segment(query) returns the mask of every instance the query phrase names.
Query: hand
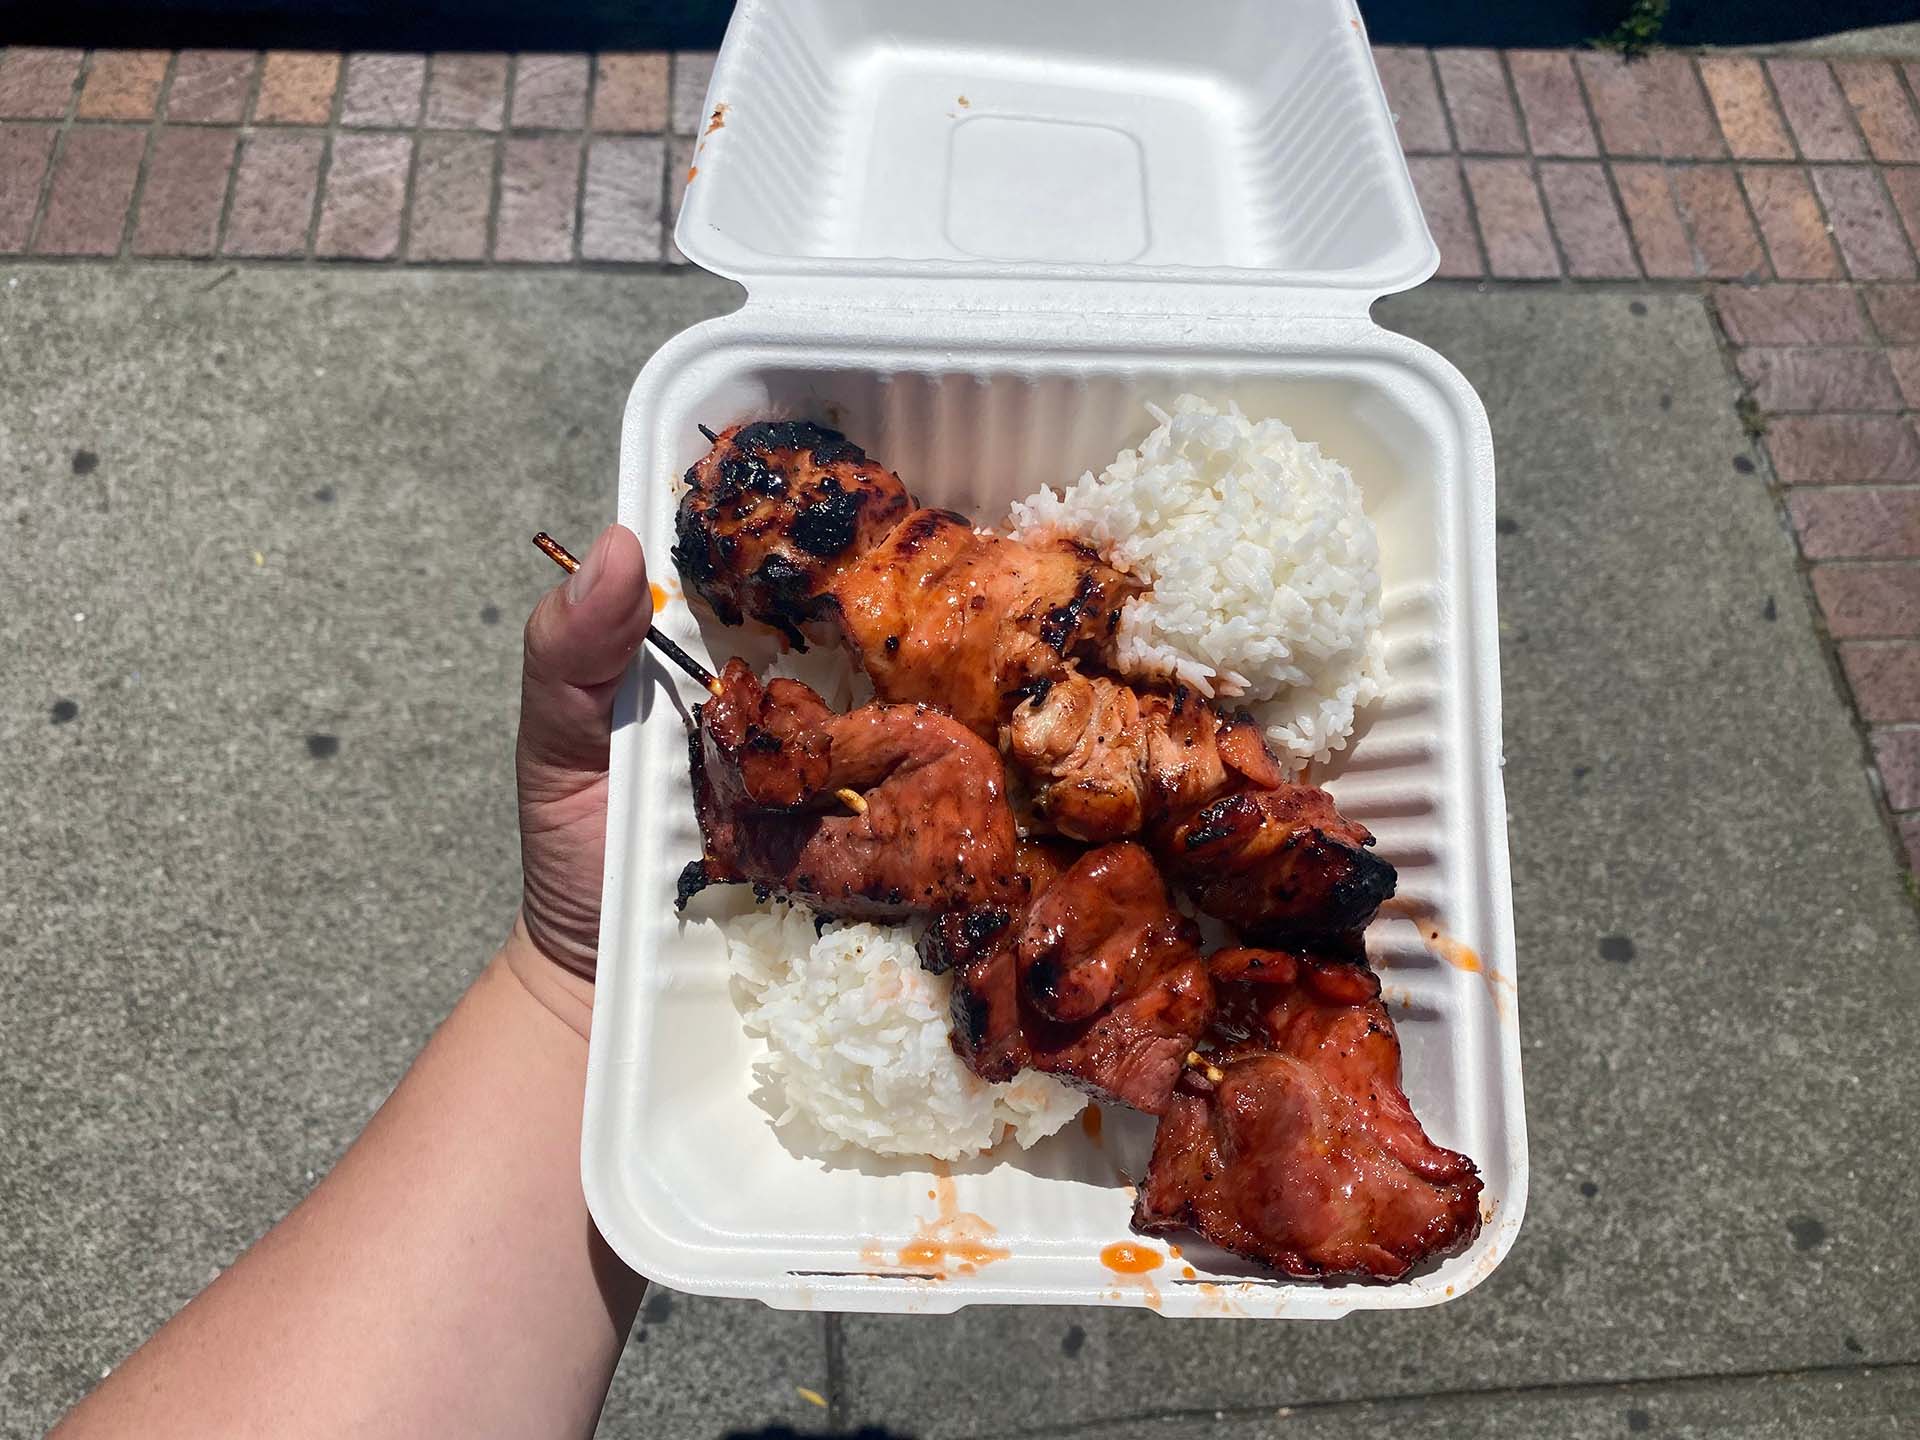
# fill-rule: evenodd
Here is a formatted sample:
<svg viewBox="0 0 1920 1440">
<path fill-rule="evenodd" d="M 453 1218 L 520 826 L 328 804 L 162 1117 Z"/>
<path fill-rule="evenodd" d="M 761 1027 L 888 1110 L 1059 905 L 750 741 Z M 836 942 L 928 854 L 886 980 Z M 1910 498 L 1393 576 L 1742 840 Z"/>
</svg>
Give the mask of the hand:
<svg viewBox="0 0 1920 1440">
<path fill-rule="evenodd" d="M 521 715 L 516 759 L 523 871 L 523 900 L 508 960 L 537 994 L 547 988 L 529 971 L 527 949 L 558 967 L 583 981 L 593 979 L 598 941 L 612 707 L 616 691 L 651 622 L 652 604 L 642 548 L 633 533 L 615 524 L 600 534 L 577 572 L 540 599 L 526 626 Z"/>
</svg>

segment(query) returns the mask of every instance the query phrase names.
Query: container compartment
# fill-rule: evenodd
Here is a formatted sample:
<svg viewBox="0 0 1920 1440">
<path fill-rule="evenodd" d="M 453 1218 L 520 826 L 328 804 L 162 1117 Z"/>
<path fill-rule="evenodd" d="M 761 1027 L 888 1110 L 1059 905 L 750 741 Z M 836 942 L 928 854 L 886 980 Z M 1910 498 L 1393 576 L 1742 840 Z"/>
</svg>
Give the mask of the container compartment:
<svg viewBox="0 0 1920 1440">
<path fill-rule="evenodd" d="M 990 275 L 1067 273 L 1364 288 L 1378 293 L 1422 279 L 1435 261 L 1355 10 L 1342 0 L 1247 5 L 1243 0 L 1198 0 L 1178 6 L 1126 6 L 1102 0 L 988 0 L 962 7 L 924 0 L 748 0 L 740 8 L 708 95 L 708 118 L 677 239 L 693 259 L 736 278 L 791 273 Z"/>
<path fill-rule="evenodd" d="M 1465 381 L 1428 350 L 1358 321 L 1333 340 L 1305 325 L 1286 343 L 1245 351 L 1224 347 L 1055 350 L 986 345 L 796 342 L 756 329 L 749 311 L 679 337 L 636 384 L 624 428 L 620 513 L 664 572 L 680 475 L 705 447 L 696 429 L 774 413 L 833 423 L 899 473 L 922 501 L 1001 521 L 1010 499 L 1101 466 L 1153 425 L 1143 406 L 1190 390 L 1284 420 L 1352 468 L 1381 535 L 1391 690 L 1363 719 L 1359 751 L 1324 770 L 1342 807 L 1366 821 L 1400 871 L 1400 894 L 1445 940 L 1470 948 L 1480 969 L 1451 964 L 1404 919 L 1379 921 L 1369 937 L 1405 1047 L 1406 1088 L 1433 1137 L 1472 1154 L 1484 1172 L 1488 1221 L 1474 1247 L 1395 1287 L 1279 1283 L 1196 1244 L 1182 1248 L 1201 1273 L 1189 1284 L 1172 1261 L 1140 1284 L 1102 1268 L 1100 1248 L 1129 1237 L 1127 1175 L 1142 1171 L 1152 1133 L 1148 1119 L 1112 1111 L 1098 1143 L 1076 1124 L 1031 1152 L 1012 1147 L 953 1167 L 950 1193 L 928 1163 L 796 1154 L 773 1127 L 750 1068 L 761 1043 L 745 1034 L 730 998 L 717 931 L 674 918 L 674 876 L 698 850 L 679 718 L 697 695 L 649 657 L 625 695 L 616 734 L 601 965 L 583 1154 L 588 1197 L 605 1235 L 630 1264 L 674 1287 L 803 1308 L 942 1311 L 977 1302 L 1149 1304 L 1165 1313 L 1319 1316 L 1438 1303 L 1484 1279 L 1510 1245 L 1524 1207 L 1527 1176 L 1498 749 L 1497 653 L 1493 631 L 1491 466 L 1484 418 Z M 1010 1258 L 936 1280 L 898 1273 L 898 1251 L 938 1222 L 942 1202 L 981 1219 Z M 772 658 L 770 638 L 697 620 L 678 600 L 659 619 L 669 633 L 709 660 Z"/>
</svg>

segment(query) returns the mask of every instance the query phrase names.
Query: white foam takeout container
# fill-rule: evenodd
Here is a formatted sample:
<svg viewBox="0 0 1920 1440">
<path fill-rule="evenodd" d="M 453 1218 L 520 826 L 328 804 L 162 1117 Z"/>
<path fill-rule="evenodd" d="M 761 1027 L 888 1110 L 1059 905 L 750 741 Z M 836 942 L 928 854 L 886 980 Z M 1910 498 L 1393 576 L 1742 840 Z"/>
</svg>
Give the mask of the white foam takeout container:
<svg viewBox="0 0 1920 1440">
<path fill-rule="evenodd" d="M 1144 1170 L 1152 1122 L 1114 1109 L 1097 1136 L 1076 1124 L 1029 1152 L 1012 1146 L 955 1166 L 800 1154 L 774 1127 L 751 1068 L 761 1045 L 742 1031 L 715 926 L 674 915 L 675 876 L 698 851 L 682 721 L 698 692 L 645 655 L 624 689 L 614 738 L 601 945 L 583 1138 L 584 1190 L 601 1231 L 628 1264 L 671 1287 L 801 1309 L 942 1312 L 981 1302 L 1149 1305 L 1165 1314 L 1312 1317 L 1441 1303 L 1484 1280 L 1512 1245 L 1526 1201 L 1527 1169 L 1500 745 L 1491 444 L 1479 398 L 1444 359 L 1369 320 L 1372 300 L 1423 281 L 1436 263 L 1357 13 L 1346 0 L 1044 0 L 741 0 L 715 68 L 676 240 L 693 261 L 747 286 L 744 308 L 681 333 L 651 358 L 632 389 L 622 433 L 619 519 L 639 534 L 664 581 L 679 478 L 706 446 L 696 427 L 776 414 L 830 422 L 899 473 L 920 500 L 999 521 L 1012 498 L 1100 467 L 1151 427 L 1143 405 L 1192 390 L 1286 422 L 1351 467 L 1380 532 L 1391 690 L 1363 719 L 1355 749 L 1324 771 L 1343 810 L 1370 825 L 1436 946 L 1406 918 L 1380 919 L 1368 936 L 1405 1049 L 1405 1087 L 1434 1139 L 1472 1154 L 1484 1174 L 1486 1223 L 1473 1246 L 1392 1286 L 1282 1282 L 1196 1242 L 1139 1278 L 1114 1273 L 1100 1252 L 1131 1237 L 1129 1176 Z M 771 657 L 766 641 L 671 602 L 657 623 L 698 655 Z"/>
</svg>

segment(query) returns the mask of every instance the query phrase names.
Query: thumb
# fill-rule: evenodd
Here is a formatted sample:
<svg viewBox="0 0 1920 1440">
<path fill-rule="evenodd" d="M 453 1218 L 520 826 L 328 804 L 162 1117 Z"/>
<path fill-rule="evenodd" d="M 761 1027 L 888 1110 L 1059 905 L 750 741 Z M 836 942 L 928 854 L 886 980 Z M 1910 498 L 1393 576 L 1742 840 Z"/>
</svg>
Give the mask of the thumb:
<svg viewBox="0 0 1920 1440">
<path fill-rule="evenodd" d="M 619 681 L 642 642 L 653 612 L 643 552 L 636 535 L 618 524 L 602 532 L 575 573 L 543 597 L 529 619 L 525 634 L 519 757 L 523 787 L 529 779 L 529 768 L 598 773 L 606 769 L 613 702 Z"/>
</svg>

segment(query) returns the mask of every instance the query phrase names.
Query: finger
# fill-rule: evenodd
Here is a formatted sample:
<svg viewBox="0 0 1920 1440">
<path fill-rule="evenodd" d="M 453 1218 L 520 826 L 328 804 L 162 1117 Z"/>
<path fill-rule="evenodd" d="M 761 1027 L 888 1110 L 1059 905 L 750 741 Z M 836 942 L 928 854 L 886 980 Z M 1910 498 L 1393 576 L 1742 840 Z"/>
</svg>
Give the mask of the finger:
<svg viewBox="0 0 1920 1440">
<path fill-rule="evenodd" d="M 619 681 L 641 644 L 651 620 L 652 605 L 643 552 L 633 532 L 614 524 L 598 537 L 577 572 L 541 598 L 526 626 L 519 749 L 524 775 L 527 763 L 567 771 L 602 772 L 606 769 L 612 707 Z"/>
</svg>

